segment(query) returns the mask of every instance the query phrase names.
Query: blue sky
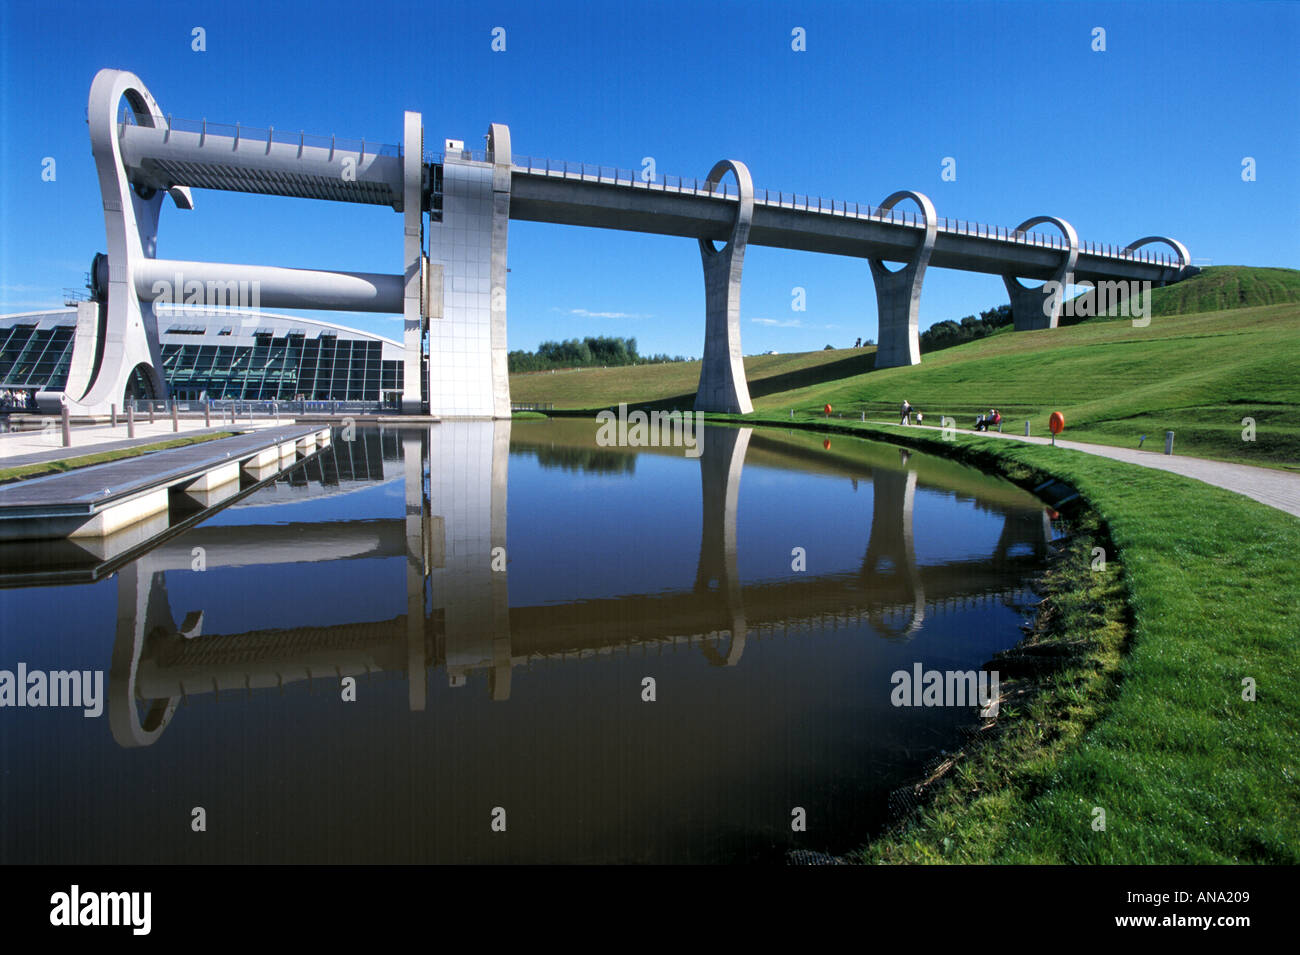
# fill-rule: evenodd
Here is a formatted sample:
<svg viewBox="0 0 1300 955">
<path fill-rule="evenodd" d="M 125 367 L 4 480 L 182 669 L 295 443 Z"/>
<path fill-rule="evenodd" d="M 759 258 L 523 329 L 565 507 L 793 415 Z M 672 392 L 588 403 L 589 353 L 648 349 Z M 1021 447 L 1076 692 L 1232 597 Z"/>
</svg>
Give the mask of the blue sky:
<svg viewBox="0 0 1300 955">
<path fill-rule="evenodd" d="M 478 147 L 490 121 L 510 124 L 515 153 L 638 168 L 651 155 L 660 173 L 702 177 L 720 157 L 745 160 L 757 186 L 872 203 L 903 187 L 926 192 L 942 215 L 1012 226 L 1035 214 L 1070 219 L 1083 239 L 1121 244 L 1155 232 L 1181 238 L 1196 259 L 1221 264 L 1300 266 L 1300 3 L 669 3 L 273 3 L 69 3 L 2 0 L 0 16 L 0 314 L 61 304 L 61 288 L 78 285 L 105 236 L 84 114 L 92 75 L 105 66 L 132 70 L 174 116 L 397 143 L 405 108 L 423 112 L 427 146 L 452 136 Z M 643 352 L 699 355 L 703 346 L 703 279 L 694 241 L 512 221 L 510 229 L 509 346 L 533 349 L 539 341 L 592 334 L 635 336 Z M 401 271 L 401 218 L 388 209 L 203 191 L 191 213 L 164 206 L 158 246 L 162 257 L 379 272 Z M 745 352 L 807 350 L 877 337 L 874 291 L 866 261 L 753 247 L 746 254 L 742 312 Z M 921 302 L 921 327 L 1006 301 L 999 277 L 930 269 Z M 401 320 L 384 316 L 318 313 L 344 324 L 400 338 Z M 956 159 L 956 182 L 941 181 L 943 157 Z M 506 52 L 491 51 L 492 29 L 506 29 Z M 56 158 L 56 181 L 41 181 L 43 158 Z M 1242 158 L 1255 158 L 1257 180 L 1242 181 Z M 1106 52 L 1091 50 L 1094 27 L 1106 29 Z M 206 52 L 190 49 L 195 26 L 206 30 Z M 806 52 L 791 50 L 793 28 L 806 30 Z M 794 287 L 806 289 L 806 311 L 792 311 Z"/>
</svg>

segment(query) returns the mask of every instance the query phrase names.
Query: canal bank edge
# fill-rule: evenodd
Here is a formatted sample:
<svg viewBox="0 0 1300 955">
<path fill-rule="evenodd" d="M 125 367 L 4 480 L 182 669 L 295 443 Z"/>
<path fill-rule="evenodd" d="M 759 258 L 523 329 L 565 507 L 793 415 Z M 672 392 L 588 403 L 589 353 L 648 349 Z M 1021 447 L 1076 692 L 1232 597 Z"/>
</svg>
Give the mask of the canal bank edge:
<svg viewBox="0 0 1300 955">
<path fill-rule="evenodd" d="M 1300 521 L 1241 496 L 1188 478 L 1049 446 L 1016 444 L 960 433 L 951 441 L 930 433 L 867 424 L 710 415 L 711 422 L 806 430 L 880 440 L 951 458 L 997 474 L 1031 490 L 1047 479 L 1063 480 L 1079 490 L 1085 503 L 1063 553 L 1046 574 L 1036 629 L 1007 657 L 1022 689 L 1040 689 L 1005 701 L 996 731 L 976 734 L 913 813 L 864 847 L 844 854 L 845 861 L 910 862 L 1130 864 L 1300 862 L 1300 810 L 1298 803 L 1300 699 L 1288 691 L 1300 678 L 1296 641 L 1300 626 Z M 1095 571 L 1094 546 L 1103 547 L 1106 571 Z"/>
</svg>

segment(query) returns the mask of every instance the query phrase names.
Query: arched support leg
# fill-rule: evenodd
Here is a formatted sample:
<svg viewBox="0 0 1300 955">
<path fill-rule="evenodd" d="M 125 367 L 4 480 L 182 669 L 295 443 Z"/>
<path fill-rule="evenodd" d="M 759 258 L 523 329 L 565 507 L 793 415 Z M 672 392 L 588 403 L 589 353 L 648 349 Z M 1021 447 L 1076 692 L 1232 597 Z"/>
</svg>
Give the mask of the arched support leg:
<svg viewBox="0 0 1300 955">
<path fill-rule="evenodd" d="M 913 533 L 913 513 L 917 475 L 915 469 L 900 471 L 879 468 L 872 471 L 873 514 L 869 540 L 860 575 L 872 601 L 877 607 L 896 607 L 910 604 L 912 609 L 906 626 L 901 628 L 889 627 L 881 610 L 875 610 L 869 617 L 873 627 L 889 638 L 909 639 L 922 627 L 925 617 L 925 594 L 916 561 Z"/>
<path fill-rule="evenodd" d="M 180 701 L 179 697 L 137 700 L 137 678 L 147 639 L 156 631 L 167 632 L 176 630 L 169 605 L 162 573 L 149 570 L 137 559 L 118 570 L 117 592 L 118 596 L 116 634 L 110 665 L 108 696 L 109 729 L 115 741 L 124 749 L 148 746 L 156 742 L 170 722 Z M 142 702 L 146 709 L 142 717 L 139 706 Z"/>
<path fill-rule="evenodd" d="M 723 249 L 716 249 L 710 239 L 699 240 L 704 273 L 706 301 L 706 333 L 701 373 L 694 406 L 696 410 L 720 413 L 747 414 L 753 410 L 744 370 L 740 330 L 740 297 L 744 255 L 753 212 L 753 185 L 747 166 L 738 161 L 722 160 L 714 166 L 707 180 L 716 185 L 728 170 L 736 176 L 739 196 L 736 217 L 728 243 Z"/>
<path fill-rule="evenodd" d="M 713 591 L 715 586 L 725 605 L 725 627 L 732 633 L 727 655 L 723 657 L 705 643 L 705 655 L 716 665 L 732 666 L 738 662 L 743 651 L 747 628 L 740 580 L 738 571 L 737 518 L 739 485 L 752 428 L 711 427 L 704 430 L 701 436 L 703 454 L 700 459 L 702 488 L 702 536 L 695 588 L 699 591 Z"/>
<path fill-rule="evenodd" d="M 150 298 L 141 299 L 136 288 L 135 271 L 142 260 L 155 258 L 159 215 L 164 196 L 170 194 L 178 208 L 191 209 L 194 203 L 187 187 L 174 187 L 166 192 L 150 189 L 138 190 L 130 183 L 120 151 L 117 114 L 120 102 L 125 99 L 139 126 L 162 127 L 167 122 L 158 104 L 138 77 L 126 71 L 106 69 L 98 72 L 92 84 L 87 115 L 105 215 L 108 273 L 105 329 L 100 357 L 84 395 L 70 395 L 84 413 L 107 413 L 111 404 L 121 406 L 127 384 L 136 368 L 144 368 L 152 394 L 165 398 L 169 393 L 163 374 L 156 316 Z M 177 300 L 184 290 L 172 290 Z"/>
<path fill-rule="evenodd" d="M 934 206 L 930 199 L 921 193 L 904 190 L 889 196 L 879 208 L 883 211 L 891 210 L 898 201 L 911 198 L 918 206 L 924 218 L 925 230 L 910 261 L 897 271 L 890 271 L 881 260 L 868 260 L 876 290 L 878 312 L 878 342 L 875 364 L 877 369 L 914 365 L 920 362 L 919 335 L 919 305 L 924 276 L 935 242 L 937 222 Z"/>
<path fill-rule="evenodd" d="M 1011 305 L 1015 331 L 1037 330 L 1058 327 L 1063 300 L 1068 286 L 1073 284 L 1073 275 L 1079 252 L 1079 243 L 1076 231 L 1069 223 L 1062 219 L 1050 216 L 1039 216 L 1026 220 L 1013 231 L 1021 232 L 1043 222 L 1053 224 L 1062 232 L 1067 244 L 1067 250 L 1053 276 L 1041 286 L 1033 288 L 1024 287 L 1015 275 L 1003 275 Z"/>
</svg>

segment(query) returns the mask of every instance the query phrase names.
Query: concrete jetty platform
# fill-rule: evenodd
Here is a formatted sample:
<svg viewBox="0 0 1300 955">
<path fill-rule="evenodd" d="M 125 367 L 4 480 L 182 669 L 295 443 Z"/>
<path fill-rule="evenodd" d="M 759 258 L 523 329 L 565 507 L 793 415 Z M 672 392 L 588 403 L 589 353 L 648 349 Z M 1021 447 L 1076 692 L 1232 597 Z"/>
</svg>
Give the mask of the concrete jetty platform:
<svg viewBox="0 0 1300 955">
<path fill-rule="evenodd" d="M 221 498 L 224 489 L 236 486 L 242 469 L 260 478 L 292 466 L 330 443 L 330 428 L 294 424 L 157 452 L 0 486 L 0 540 L 41 540 L 71 538 L 102 538 L 168 510 L 172 492 L 185 492 L 201 501 Z"/>
</svg>

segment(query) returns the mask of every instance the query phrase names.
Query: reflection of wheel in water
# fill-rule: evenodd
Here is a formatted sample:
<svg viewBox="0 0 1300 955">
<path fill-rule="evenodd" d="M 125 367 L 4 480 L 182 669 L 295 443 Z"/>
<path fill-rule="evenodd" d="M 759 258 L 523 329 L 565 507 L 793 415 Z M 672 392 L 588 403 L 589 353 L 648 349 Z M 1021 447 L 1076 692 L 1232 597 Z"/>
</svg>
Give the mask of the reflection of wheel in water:
<svg viewBox="0 0 1300 955">
<path fill-rule="evenodd" d="M 138 631 L 134 634 L 121 634 L 115 643 L 110 669 L 107 703 L 110 730 L 115 741 L 125 749 L 152 745 L 167 727 L 175 713 L 181 697 L 177 696 L 139 700 L 136 693 L 139 662 L 145 642 L 143 633 Z M 166 627 L 155 627 L 148 638 L 155 640 L 166 635 Z M 145 707 L 141 716 L 140 703 Z"/>
<path fill-rule="evenodd" d="M 891 626 L 885 622 L 885 612 L 879 610 L 871 612 L 868 616 L 868 621 L 872 628 L 878 631 L 883 638 L 895 642 L 908 642 L 922 627 L 925 617 L 925 610 L 923 601 L 919 601 L 913 608 L 910 616 L 905 626 Z"/>
<path fill-rule="evenodd" d="M 725 656 L 720 652 L 714 641 L 706 639 L 701 644 L 702 653 L 712 666 L 733 666 L 738 663 L 743 652 L 745 641 L 745 629 L 743 623 L 732 630 L 727 652 Z M 721 642 L 720 636 L 717 642 Z"/>
</svg>

